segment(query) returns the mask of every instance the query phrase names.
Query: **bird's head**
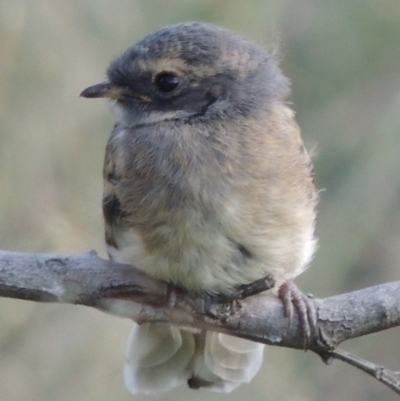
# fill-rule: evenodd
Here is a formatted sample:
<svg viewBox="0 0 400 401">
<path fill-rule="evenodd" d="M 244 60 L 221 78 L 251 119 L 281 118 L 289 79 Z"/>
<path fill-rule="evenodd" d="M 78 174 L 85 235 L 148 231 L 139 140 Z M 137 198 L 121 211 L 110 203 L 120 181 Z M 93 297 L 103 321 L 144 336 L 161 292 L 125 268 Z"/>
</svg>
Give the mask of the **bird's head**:
<svg viewBox="0 0 400 401">
<path fill-rule="evenodd" d="M 121 123 L 130 126 L 152 124 L 168 120 L 193 121 L 197 118 L 204 119 L 236 117 L 255 113 L 269 101 L 281 100 L 288 94 L 289 82 L 282 74 L 274 57 L 252 42 L 231 32 L 206 23 L 193 22 L 168 26 L 146 37 L 117 57 L 108 68 L 106 81 L 87 88 L 80 95 L 89 98 L 111 98 L 112 109 Z"/>
</svg>

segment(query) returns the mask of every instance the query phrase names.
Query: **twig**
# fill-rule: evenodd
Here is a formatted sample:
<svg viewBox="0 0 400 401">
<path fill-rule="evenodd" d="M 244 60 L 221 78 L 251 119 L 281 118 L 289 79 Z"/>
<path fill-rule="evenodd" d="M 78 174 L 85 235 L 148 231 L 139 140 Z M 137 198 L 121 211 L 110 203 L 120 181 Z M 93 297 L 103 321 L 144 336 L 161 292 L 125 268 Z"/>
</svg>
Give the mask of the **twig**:
<svg viewBox="0 0 400 401">
<path fill-rule="evenodd" d="M 280 300 L 264 294 L 249 297 L 243 300 L 227 303 L 221 303 L 203 296 L 194 297 L 168 283 L 154 279 L 132 266 L 114 263 L 100 258 L 93 252 L 76 256 L 33 254 L 0 251 L 0 296 L 42 302 L 53 302 L 85 305 L 140 322 L 166 322 L 181 326 L 221 332 L 267 344 L 303 350 L 303 334 L 297 315 L 293 317 L 289 328 Z M 370 374 L 400 394 L 400 383 L 395 373 L 334 348 L 343 341 L 400 325 L 400 281 L 398 281 L 324 299 L 313 299 L 317 314 L 317 328 L 312 335 L 309 349 L 319 355 L 328 363 L 332 358 L 340 359 Z"/>
<path fill-rule="evenodd" d="M 382 366 L 380 366 L 340 349 L 336 349 L 329 352 L 329 353 L 333 358 L 341 360 L 361 370 L 370 375 L 387 386 L 391 389 L 398 394 L 400 394 L 400 372 L 396 372 L 389 370 Z"/>
</svg>

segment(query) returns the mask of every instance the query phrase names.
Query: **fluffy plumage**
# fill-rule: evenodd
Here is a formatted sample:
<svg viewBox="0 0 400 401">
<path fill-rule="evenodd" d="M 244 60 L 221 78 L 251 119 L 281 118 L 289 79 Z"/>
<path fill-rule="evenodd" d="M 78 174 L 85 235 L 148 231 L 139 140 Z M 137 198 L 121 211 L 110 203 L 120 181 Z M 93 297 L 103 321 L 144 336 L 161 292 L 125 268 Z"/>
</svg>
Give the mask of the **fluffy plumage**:
<svg viewBox="0 0 400 401">
<path fill-rule="evenodd" d="M 279 287 L 306 269 L 315 249 L 314 228 L 317 194 L 313 181 L 311 161 L 304 147 L 293 113 L 283 102 L 289 86 L 272 55 L 253 43 L 225 30 L 204 23 L 188 23 L 170 26 L 148 36 L 115 59 L 107 70 L 108 81 L 86 89 L 82 96 L 111 98 L 111 108 L 118 120 L 107 146 L 104 167 L 104 192 L 103 205 L 108 253 L 113 260 L 132 264 L 153 276 L 173 283 L 194 293 L 229 294 L 239 285 L 247 284 L 271 274 Z M 230 391 L 253 378 L 261 365 L 263 345 L 216 333 L 192 332 L 162 324 L 135 325 L 129 341 L 125 371 L 125 381 L 132 392 L 150 393 L 175 387 L 186 380 L 191 388 L 205 387 L 217 391 Z"/>
</svg>

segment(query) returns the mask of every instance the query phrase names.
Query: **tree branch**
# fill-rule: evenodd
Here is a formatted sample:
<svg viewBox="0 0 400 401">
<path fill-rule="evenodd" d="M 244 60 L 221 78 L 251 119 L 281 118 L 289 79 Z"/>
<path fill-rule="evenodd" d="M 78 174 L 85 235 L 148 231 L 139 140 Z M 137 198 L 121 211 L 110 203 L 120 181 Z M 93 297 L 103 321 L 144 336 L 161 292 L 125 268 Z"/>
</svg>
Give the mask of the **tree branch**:
<svg viewBox="0 0 400 401">
<path fill-rule="evenodd" d="M 296 313 L 289 327 L 280 300 L 265 294 L 261 294 L 227 304 L 218 302 L 207 296 L 191 297 L 184 291 L 165 282 L 154 279 L 130 265 L 118 264 L 99 258 L 95 252 L 76 256 L 33 254 L 0 251 L 0 296 L 42 302 L 53 302 L 86 305 L 116 315 L 133 319 L 138 322 L 168 322 L 176 325 L 221 332 L 267 344 L 299 349 L 304 349 L 303 334 Z M 317 329 L 312 335 L 309 349 L 321 356 L 327 364 L 334 358 L 340 359 L 367 372 L 400 394 L 400 383 L 398 374 L 334 348 L 343 341 L 400 325 L 400 281 L 398 281 L 324 299 L 314 299 L 317 315 Z"/>
</svg>

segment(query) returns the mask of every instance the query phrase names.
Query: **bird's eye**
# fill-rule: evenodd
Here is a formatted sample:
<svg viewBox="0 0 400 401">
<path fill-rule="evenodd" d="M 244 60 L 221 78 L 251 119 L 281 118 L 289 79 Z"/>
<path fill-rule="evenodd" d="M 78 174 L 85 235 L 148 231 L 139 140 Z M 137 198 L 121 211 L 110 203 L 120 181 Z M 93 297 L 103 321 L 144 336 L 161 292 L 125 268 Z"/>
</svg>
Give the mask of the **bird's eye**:
<svg viewBox="0 0 400 401">
<path fill-rule="evenodd" d="M 173 91 L 178 85 L 180 81 L 178 76 L 172 73 L 163 72 L 158 74 L 155 78 L 155 84 L 159 91 L 165 93 Z"/>
</svg>

